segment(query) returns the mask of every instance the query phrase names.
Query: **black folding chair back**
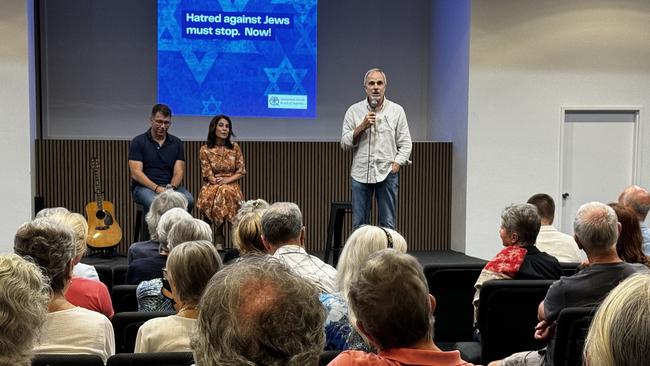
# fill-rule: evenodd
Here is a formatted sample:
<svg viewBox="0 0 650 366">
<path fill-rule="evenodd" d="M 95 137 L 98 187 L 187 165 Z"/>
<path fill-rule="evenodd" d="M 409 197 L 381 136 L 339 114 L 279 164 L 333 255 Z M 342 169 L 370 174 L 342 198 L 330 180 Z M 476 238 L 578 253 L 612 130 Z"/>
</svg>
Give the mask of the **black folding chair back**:
<svg viewBox="0 0 650 366">
<path fill-rule="evenodd" d="M 36 354 L 32 359 L 31 366 L 105 366 L 102 358 L 96 355 L 78 354 Z"/>
<path fill-rule="evenodd" d="M 157 353 L 140 353 L 136 354 L 130 353 L 122 353 L 111 356 L 105 366 L 188 366 L 194 364 L 192 352 L 159 352 Z"/>
<path fill-rule="evenodd" d="M 175 314 L 174 312 L 139 312 L 121 312 L 115 314 L 111 321 L 114 329 L 115 339 L 116 353 L 130 353 L 134 352 L 136 338 L 139 327 L 145 322 L 150 319 L 167 316 Z"/>
</svg>

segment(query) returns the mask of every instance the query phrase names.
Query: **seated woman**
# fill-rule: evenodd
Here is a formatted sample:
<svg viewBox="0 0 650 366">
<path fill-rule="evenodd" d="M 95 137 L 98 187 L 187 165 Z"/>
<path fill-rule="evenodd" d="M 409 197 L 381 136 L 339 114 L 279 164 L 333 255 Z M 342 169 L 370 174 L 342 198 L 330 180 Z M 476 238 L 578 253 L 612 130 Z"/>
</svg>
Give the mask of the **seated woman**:
<svg viewBox="0 0 650 366">
<path fill-rule="evenodd" d="M 186 211 L 188 206 L 188 202 L 184 194 L 170 189 L 158 194 L 154 199 L 145 217 L 145 219 L 150 236 L 150 240 L 134 243 L 129 247 L 127 255 L 127 264 L 131 264 L 135 260 L 148 257 L 154 257 L 159 254 L 159 242 L 157 228 L 162 215 L 173 208 L 180 208 Z"/>
<path fill-rule="evenodd" d="M 171 250 L 176 246 L 184 242 L 201 240 L 212 241 L 212 232 L 210 226 L 201 220 L 184 218 L 179 221 L 174 223 L 168 233 L 161 232 L 161 237 L 166 244 L 166 249 Z M 173 311 L 172 298 L 162 293 L 164 285 L 163 277 L 141 282 L 136 289 L 136 294 L 139 311 Z M 167 220 L 161 220 L 163 229 L 167 227 Z M 166 291 L 170 290 L 166 287 Z"/>
<path fill-rule="evenodd" d="M 621 225 L 621 230 L 616 245 L 616 250 L 619 257 L 626 262 L 631 263 L 640 263 L 650 267 L 650 261 L 644 253 L 642 249 L 643 239 L 641 232 L 639 221 L 634 210 L 630 207 L 621 205 L 617 203 L 610 203 L 609 206 L 613 208 Z"/>
<path fill-rule="evenodd" d="M 499 234 L 504 248 L 483 268 L 475 285 L 476 291 L 473 299 L 474 311 L 474 323 L 476 323 L 478 311 L 480 290 L 484 282 L 489 280 L 510 279 L 541 279 L 558 280 L 562 274 L 562 268 L 557 259 L 544 252 L 539 251 L 534 245 L 541 226 L 541 219 L 535 206 L 527 203 L 512 205 L 506 208 L 501 216 L 501 223 Z"/>
<path fill-rule="evenodd" d="M 219 250 L 223 249 L 223 244 L 225 243 L 224 224 L 226 220 L 232 223 L 243 199 L 243 194 L 240 187 L 239 181 L 246 172 L 243 156 L 239 145 L 230 139 L 234 135 L 232 131 L 232 123 L 229 117 L 224 115 L 217 115 L 210 122 L 206 145 L 201 146 L 200 151 L 201 172 L 204 183 L 199 194 L 196 205 L 200 210 L 217 228 L 215 239 Z"/>
<path fill-rule="evenodd" d="M 72 277 L 73 262 L 75 255 L 75 245 L 73 233 L 69 228 L 46 218 L 40 218 L 24 224 L 19 227 L 15 236 L 14 247 L 16 254 L 34 260 L 48 278 L 50 282 L 51 291 L 47 317 L 40 343 L 35 348 L 35 353 L 64 354 L 91 354 L 100 356 L 105 361 L 115 353 L 115 342 L 113 328 L 110 321 L 104 315 L 74 305 L 65 298 L 64 293 L 68 286 Z"/>
<path fill-rule="evenodd" d="M 192 220 L 192 216 L 185 210 L 181 208 L 172 208 L 162 215 L 157 226 L 158 252 L 150 255 L 144 256 L 134 260 L 128 265 L 126 284 L 136 284 L 153 279 L 162 277 L 162 270 L 165 266 L 168 253 L 172 249 L 168 245 L 167 235 L 174 224 L 184 219 Z"/>
<path fill-rule="evenodd" d="M 87 278 L 99 281 L 99 276 L 94 266 L 81 263 L 80 260 L 83 256 L 86 250 L 85 241 L 86 243 L 88 229 L 86 222 L 85 226 L 84 243 L 83 251 L 79 245 L 77 249 L 77 255 L 80 261 L 76 261 L 73 271 L 73 276 Z M 55 207 L 51 208 L 45 208 L 41 210 L 36 214 L 35 218 L 64 217 L 65 214 L 72 213 L 67 209 L 63 207 Z M 75 236 L 81 235 L 80 233 L 82 229 L 78 227 L 79 233 L 75 232 Z M 81 216 L 84 221 L 86 219 Z"/>
<path fill-rule="evenodd" d="M 171 287 L 171 292 L 179 313 L 175 315 L 147 320 L 139 329 L 136 340 L 135 353 L 158 352 L 190 352 L 190 333 L 196 322 L 198 314 L 197 305 L 208 282 L 217 271 L 221 268 L 222 264 L 219 254 L 209 240 L 185 242 L 173 248 L 167 262 L 166 277 Z"/>
<path fill-rule="evenodd" d="M 332 350 L 357 349 L 369 350 L 368 346 L 358 333 L 349 324 L 355 324 L 349 320 L 355 316 L 348 313 L 347 298 L 352 278 L 366 262 L 368 258 L 372 253 L 388 248 L 393 248 L 405 253 L 407 249 L 407 244 L 403 236 L 394 230 L 370 225 L 365 225 L 354 231 L 346 242 L 339 259 L 336 278 L 337 286 L 341 292 L 332 294 L 321 294 L 320 299 L 327 311 L 327 317 L 325 325 L 326 335 L 325 350 Z"/>
<path fill-rule="evenodd" d="M 0 309 L 0 365 L 10 365 L 27 366 L 31 365 L 32 351 L 42 328 L 45 322 L 49 300 L 49 289 L 47 280 L 36 265 L 32 262 L 14 254 L 0 255 Z"/>
<path fill-rule="evenodd" d="M 265 255 L 266 251 L 261 240 L 261 217 L 264 212 L 270 205 L 263 199 L 256 199 L 243 202 L 234 220 L 232 233 L 233 249 L 227 249 L 224 255 L 224 263 L 228 263 L 243 255 L 254 253 L 261 253 Z"/>
<path fill-rule="evenodd" d="M 110 319 L 114 316 L 114 311 L 110 294 L 106 285 L 98 280 L 77 276 L 73 271 L 73 276 L 69 287 L 65 293 L 66 299 L 74 305 L 78 306 L 101 313 Z M 74 234 L 76 254 L 73 260 L 74 269 L 78 267 L 83 256 L 87 248 L 86 243 L 88 230 L 88 226 L 84 217 L 77 213 L 67 212 L 65 213 L 56 213 L 48 217 L 48 219 L 70 228 Z"/>
<path fill-rule="evenodd" d="M 586 339 L 584 350 L 584 357 L 585 365 L 594 366 L 633 365 L 650 365 L 650 355 L 647 351 L 650 347 L 648 332 L 650 328 L 650 274 L 638 274 L 630 277 L 614 288 L 600 305 L 591 323 Z"/>
</svg>

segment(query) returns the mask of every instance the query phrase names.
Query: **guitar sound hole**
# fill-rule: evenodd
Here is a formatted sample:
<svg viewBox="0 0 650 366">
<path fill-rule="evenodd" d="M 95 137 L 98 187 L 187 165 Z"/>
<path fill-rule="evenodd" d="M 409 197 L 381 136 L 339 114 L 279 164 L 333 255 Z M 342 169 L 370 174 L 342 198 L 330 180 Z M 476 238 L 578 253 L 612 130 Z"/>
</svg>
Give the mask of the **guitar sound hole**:
<svg viewBox="0 0 650 366">
<path fill-rule="evenodd" d="M 106 214 L 106 212 L 102 210 L 98 210 L 97 212 L 96 210 L 96 218 L 100 220 L 103 220 L 105 218 Z"/>
</svg>

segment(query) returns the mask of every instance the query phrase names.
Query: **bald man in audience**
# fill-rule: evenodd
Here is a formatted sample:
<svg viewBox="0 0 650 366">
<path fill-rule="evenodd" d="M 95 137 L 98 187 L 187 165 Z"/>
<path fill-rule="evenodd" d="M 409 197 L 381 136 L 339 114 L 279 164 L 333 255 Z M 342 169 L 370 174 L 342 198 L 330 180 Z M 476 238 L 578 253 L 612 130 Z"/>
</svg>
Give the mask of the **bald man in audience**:
<svg viewBox="0 0 650 366">
<path fill-rule="evenodd" d="M 617 220 L 617 216 L 612 208 L 600 202 L 590 202 L 581 206 L 576 215 L 574 222 L 574 237 L 579 247 L 586 252 L 589 262 L 588 266 L 572 276 L 562 278 L 552 284 L 547 293 L 545 298 L 538 307 L 538 317 L 540 321 L 535 330 L 535 338 L 544 341 L 548 341 L 547 347 L 541 350 L 520 352 L 512 355 L 503 360 L 491 362 L 488 366 L 506 366 L 553 365 L 553 355 L 555 343 L 555 327 L 560 311 L 568 307 L 590 307 L 599 305 L 610 291 L 626 278 L 636 273 L 650 273 L 649 269 L 645 265 L 637 263 L 632 264 L 622 261 L 618 256 L 616 250 L 616 242 L 622 226 Z"/>
<path fill-rule="evenodd" d="M 359 351 L 344 351 L 328 364 L 331 366 L 365 365 L 370 366 L 418 365 L 423 366 L 467 366 L 471 365 L 461 359 L 459 351 L 441 351 L 433 341 L 434 325 L 433 313 L 436 303 L 435 298 L 429 292 L 427 283 L 421 266 L 414 257 L 393 249 L 384 249 L 371 255 L 359 272 L 353 277 L 349 292 L 349 303 L 351 311 L 356 315 L 356 327 L 377 350 L 378 354 Z"/>
<path fill-rule="evenodd" d="M 556 258 L 559 262 L 570 263 L 576 263 L 582 260 L 579 249 L 573 237 L 559 231 L 552 225 L 554 220 L 555 206 L 554 200 L 548 194 L 538 193 L 529 198 L 527 203 L 534 205 L 537 209 L 541 220 L 541 225 L 539 233 L 536 239 L 535 245 L 539 250 L 547 253 Z"/>
<path fill-rule="evenodd" d="M 626 188 L 619 196 L 619 203 L 632 208 L 636 214 L 639 222 L 643 239 L 643 251 L 645 255 L 650 255 L 650 229 L 645 222 L 650 208 L 650 193 L 645 189 L 639 186 L 633 185 Z"/>
</svg>

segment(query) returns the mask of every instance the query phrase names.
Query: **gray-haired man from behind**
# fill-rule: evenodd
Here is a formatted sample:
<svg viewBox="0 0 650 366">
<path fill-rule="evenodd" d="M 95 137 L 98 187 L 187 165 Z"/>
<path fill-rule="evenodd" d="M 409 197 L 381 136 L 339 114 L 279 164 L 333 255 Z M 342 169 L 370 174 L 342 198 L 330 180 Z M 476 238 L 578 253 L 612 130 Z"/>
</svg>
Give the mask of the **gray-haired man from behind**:
<svg viewBox="0 0 650 366">
<path fill-rule="evenodd" d="M 270 206 L 264 213 L 261 219 L 262 233 L 262 239 L 268 253 L 281 260 L 294 271 L 303 277 L 312 281 L 325 293 L 333 293 L 337 291 L 336 280 L 336 269 L 318 258 L 307 253 L 304 247 L 305 237 L 305 228 L 302 221 L 302 214 L 299 208 L 295 203 L 285 202 L 278 202 Z"/>
</svg>

